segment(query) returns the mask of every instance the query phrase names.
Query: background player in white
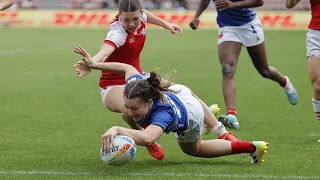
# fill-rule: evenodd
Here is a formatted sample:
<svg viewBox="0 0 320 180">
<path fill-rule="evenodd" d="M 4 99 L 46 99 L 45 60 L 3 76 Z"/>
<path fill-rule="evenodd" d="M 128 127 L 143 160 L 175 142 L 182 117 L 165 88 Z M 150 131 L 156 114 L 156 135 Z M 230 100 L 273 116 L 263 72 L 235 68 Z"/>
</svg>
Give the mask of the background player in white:
<svg viewBox="0 0 320 180">
<path fill-rule="evenodd" d="M 263 0 L 235 0 L 231 1 L 227 0 L 214 0 L 218 12 L 217 21 L 219 26 L 218 37 L 218 53 L 222 69 L 223 76 L 222 83 L 224 99 L 227 110 L 227 115 L 221 115 L 219 119 L 224 125 L 233 128 L 239 128 L 239 123 L 237 119 L 236 105 L 235 104 L 236 90 L 234 76 L 236 71 L 236 67 L 241 49 L 241 45 L 247 48 L 247 50 L 255 67 L 262 77 L 270 79 L 280 84 L 285 90 L 287 97 L 291 104 L 295 105 L 298 99 L 298 95 L 295 89 L 291 83 L 288 77 L 282 75 L 273 67 L 268 65 L 264 40 L 264 32 L 260 21 L 255 12 L 249 7 L 257 7 L 263 4 Z M 208 7 L 210 0 L 201 0 L 194 18 L 190 24 L 191 29 L 197 29 L 199 22 L 199 18 L 203 11 Z"/>
<path fill-rule="evenodd" d="M 13 5 L 14 1 L 13 3 L 13 0 L 0 0 L 0 11 L 2 11 L 8 8 Z"/>
<path fill-rule="evenodd" d="M 180 27 L 174 24 L 165 21 L 155 16 L 151 13 L 142 9 L 142 3 L 138 0 L 121 0 L 119 6 L 119 14 L 114 18 L 110 24 L 109 30 L 105 38 L 104 42 L 99 51 L 92 59 L 95 62 L 119 62 L 131 65 L 135 68 L 142 74 L 144 74 L 140 65 L 140 54 L 144 46 L 146 38 L 146 30 L 147 22 L 164 28 L 168 30 L 173 34 L 182 34 L 182 31 Z M 125 79 L 123 75 L 107 72 L 102 72 L 99 83 L 100 89 L 100 96 L 103 103 L 110 111 L 122 113 L 123 119 L 134 129 L 142 129 L 127 114 L 122 97 L 125 83 Z M 146 147 L 149 153 L 155 158 L 159 160 L 163 159 L 164 153 L 161 147 L 157 143 L 153 143 Z M 88 74 L 92 70 L 83 64 L 83 62 L 78 62 L 74 66 L 78 75 L 82 77 Z"/>
<path fill-rule="evenodd" d="M 150 78 L 144 79 L 135 68 L 127 64 L 110 62 L 104 63 L 98 63 L 92 62 L 85 50 L 80 47 L 75 49 L 75 52 L 83 56 L 87 66 L 96 69 L 120 73 L 124 73 L 127 83 L 125 87 L 123 97 L 125 105 L 129 113 L 129 115 L 133 117 L 134 121 L 141 125 L 146 124 L 147 126 L 144 131 L 134 130 L 117 126 L 111 127 L 102 137 L 102 150 L 107 151 L 112 143 L 114 136 L 119 135 L 129 136 L 139 145 L 145 146 L 154 142 L 158 139 L 165 133 L 174 132 L 181 150 L 185 153 L 192 156 L 209 158 L 242 153 L 250 153 L 252 158 L 252 162 L 256 164 L 262 164 L 267 147 L 267 143 L 263 141 L 255 141 L 251 142 L 245 141 L 230 141 L 218 139 L 212 140 L 201 140 L 201 135 L 205 119 L 212 118 L 208 120 L 212 122 L 215 120 L 208 107 L 186 86 L 179 84 L 175 84 L 167 80 L 163 81 L 156 72 L 151 72 Z M 207 113 L 211 116 L 206 116 Z"/>
<path fill-rule="evenodd" d="M 306 40 L 306 44 L 308 64 L 308 69 L 310 80 L 312 84 L 313 91 L 313 95 L 312 102 L 315 114 L 318 121 L 320 124 L 320 1 L 318 0 L 310 0 L 311 6 L 312 17 L 309 26 L 308 25 L 309 30 L 307 33 Z M 289 8 L 293 8 L 301 0 L 286 0 L 286 7 Z M 317 141 L 320 142 L 320 140 Z"/>
</svg>

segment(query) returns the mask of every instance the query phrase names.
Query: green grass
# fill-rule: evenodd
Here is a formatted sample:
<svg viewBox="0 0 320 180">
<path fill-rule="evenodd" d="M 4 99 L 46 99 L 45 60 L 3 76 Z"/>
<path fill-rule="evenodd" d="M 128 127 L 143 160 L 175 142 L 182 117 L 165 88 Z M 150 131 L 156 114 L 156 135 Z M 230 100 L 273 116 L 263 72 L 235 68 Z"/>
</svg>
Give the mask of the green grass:
<svg viewBox="0 0 320 180">
<path fill-rule="evenodd" d="M 164 135 L 159 141 L 167 154 L 163 161 L 152 160 L 144 147 L 138 147 L 136 156 L 133 162 L 120 167 L 115 167 L 104 165 L 99 156 L 100 137 L 108 128 L 114 125 L 126 126 L 118 114 L 109 112 L 102 104 L 99 97 L 98 79 L 101 74 L 97 71 L 80 80 L 75 74 L 72 65 L 80 58 L 72 51 L 75 46 L 83 46 L 92 54 L 96 53 L 102 43 L 106 30 L 98 29 L 0 29 L 1 36 L 0 49 L 0 60 L 1 64 L 0 79 L 0 179 L 148 179 L 201 179 L 205 178 L 232 179 L 286 179 L 303 178 L 320 179 L 320 143 L 315 142 L 320 138 L 320 127 L 314 116 L 311 102 L 312 92 L 308 76 L 305 46 L 305 31 L 269 31 L 265 32 L 269 64 L 274 66 L 284 74 L 289 76 L 299 92 L 299 102 L 297 106 L 291 106 L 287 100 L 283 91 L 276 83 L 264 79 L 256 72 L 244 48 L 240 57 L 236 75 L 237 93 L 237 107 L 241 129 L 233 131 L 236 136 L 244 140 L 264 140 L 270 143 L 269 151 L 266 155 L 264 164 L 260 166 L 250 165 L 250 159 L 245 155 L 236 155 L 211 159 L 205 159 L 190 157 L 182 153 L 178 147 L 172 134 Z M 208 104 L 217 103 L 225 110 L 221 87 L 221 70 L 217 54 L 217 32 L 213 30 L 186 31 L 183 37 L 170 35 L 169 31 L 149 30 L 146 45 L 142 55 L 142 65 L 145 71 L 150 71 L 159 66 L 163 73 L 173 68 L 179 72 L 179 82 L 187 85 Z M 76 174 L 58 174 L 62 172 L 75 172 Z M 35 174 L 26 174 L 35 170 Z"/>
</svg>

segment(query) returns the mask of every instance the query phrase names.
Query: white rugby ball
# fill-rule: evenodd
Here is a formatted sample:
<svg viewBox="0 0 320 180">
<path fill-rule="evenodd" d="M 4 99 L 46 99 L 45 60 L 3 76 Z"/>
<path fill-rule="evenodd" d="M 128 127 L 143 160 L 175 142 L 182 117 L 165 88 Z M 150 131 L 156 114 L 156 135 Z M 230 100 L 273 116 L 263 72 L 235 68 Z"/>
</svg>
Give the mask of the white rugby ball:
<svg viewBox="0 0 320 180">
<path fill-rule="evenodd" d="M 132 161 L 136 153 L 136 144 L 133 139 L 127 136 L 124 136 L 118 135 L 114 137 L 114 142 L 108 150 L 107 152 L 102 152 L 101 150 L 101 158 L 103 162 L 109 165 L 115 166 L 119 166 L 131 161 Z"/>
</svg>

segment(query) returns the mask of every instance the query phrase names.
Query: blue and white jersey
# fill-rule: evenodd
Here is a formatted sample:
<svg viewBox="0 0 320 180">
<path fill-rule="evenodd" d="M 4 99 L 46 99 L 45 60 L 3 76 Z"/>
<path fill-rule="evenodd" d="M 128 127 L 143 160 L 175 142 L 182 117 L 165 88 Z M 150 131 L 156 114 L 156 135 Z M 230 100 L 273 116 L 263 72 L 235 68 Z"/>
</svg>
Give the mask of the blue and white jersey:
<svg viewBox="0 0 320 180">
<path fill-rule="evenodd" d="M 140 126 L 145 127 L 152 124 L 156 125 L 161 127 L 165 133 L 174 132 L 181 132 L 187 129 L 188 125 L 188 117 L 186 108 L 183 103 L 179 100 L 177 96 L 170 92 L 164 92 L 164 98 L 166 102 L 164 103 L 156 99 L 153 99 L 153 103 L 151 108 L 149 112 L 144 118 L 137 122 Z"/>
<path fill-rule="evenodd" d="M 181 132 L 187 129 L 188 125 L 188 118 L 187 111 L 185 105 L 181 102 L 179 98 L 171 92 L 167 91 L 169 92 L 163 92 L 165 102 L 164 103 L 160 102 L 161 101 L 157 99 L 153 99 L 153 103 L 151 108 L 149 112 L 144 118 L 137 122 L 141 127 L 146 127 L 151 124 L 157 125 L 161 127 L 165 133 L 174 132 Z M 137 80 L 143 80 L 143 78 L 140 74 L 136 74 L 131 76 L 126 80 L 126 83 Z"/>
<path fill-rule="evenodd" d="M 218 12 L 217 21 L 217 25 L 218 23 L 219 27 L 230 26 L 240 26 L 246 24 L 250 22 L 255 18 L 256 14 L 252 9 L 246 8 L 238 8 L 228 9 L 220 11 L 218 7 L 217 10 L 217 14 Z M 230 0 L 233 2 L 241 1 L 243 0 Z M 213 0 L 213 2 L 216 2 L 218 0 Z"/>
</svg>

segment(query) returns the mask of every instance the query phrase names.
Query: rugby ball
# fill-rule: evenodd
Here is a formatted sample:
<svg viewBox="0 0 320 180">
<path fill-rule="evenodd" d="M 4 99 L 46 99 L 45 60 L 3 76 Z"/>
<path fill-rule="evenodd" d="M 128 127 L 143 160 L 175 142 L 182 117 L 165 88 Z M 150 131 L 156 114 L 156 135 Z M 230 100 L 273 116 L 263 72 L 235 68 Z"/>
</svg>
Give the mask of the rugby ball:
<svg viewBox="0 0 320 180">
<path fill-rule="evenodd" d="M 102 161 L 108 165 L 117 166 L 119 166 L 132 161 L 136 153 L 136 144 L 133 139 L 127 136 L 124 136 L 118 135 L 114 137 L 114 142 L 108 150 L 109 151 L 103 152 L 101 149 L 101 153 L 100 151 Z"/>
</svg>

